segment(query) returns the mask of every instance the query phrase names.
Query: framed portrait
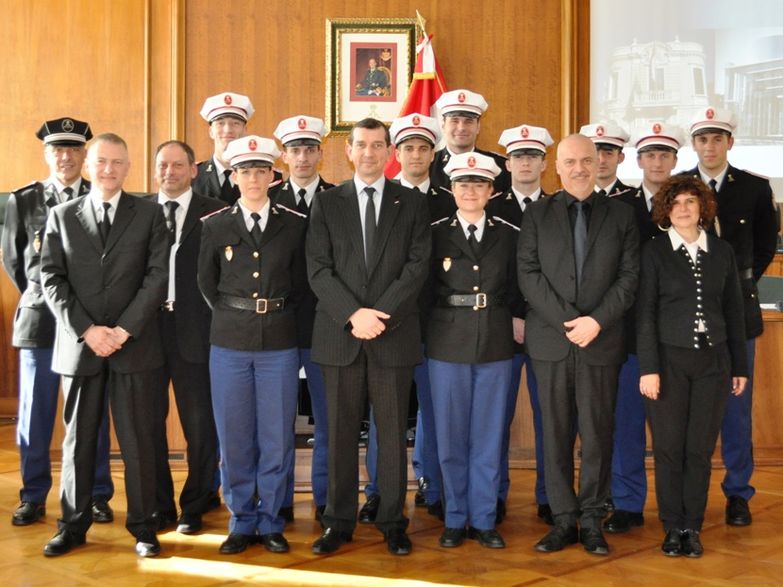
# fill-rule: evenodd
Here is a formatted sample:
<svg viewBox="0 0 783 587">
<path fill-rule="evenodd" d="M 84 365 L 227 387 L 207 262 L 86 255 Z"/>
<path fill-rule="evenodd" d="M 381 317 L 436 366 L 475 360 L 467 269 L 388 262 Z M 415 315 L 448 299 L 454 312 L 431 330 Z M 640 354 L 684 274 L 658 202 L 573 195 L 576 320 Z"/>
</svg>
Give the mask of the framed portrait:
<svg viewBox="0 0 783 587">
<path fill-rule="evenodd" d="M 416 19 L 326 19 L 326 84 L 326 116 L 327 132 L 331 134 L 346 134 L 355 122 L 368 117 L 376 118 L 388 123 L 398 116 L 409 87 L 415 62 L 415 45 L 418 33 Z"/>
</svg>

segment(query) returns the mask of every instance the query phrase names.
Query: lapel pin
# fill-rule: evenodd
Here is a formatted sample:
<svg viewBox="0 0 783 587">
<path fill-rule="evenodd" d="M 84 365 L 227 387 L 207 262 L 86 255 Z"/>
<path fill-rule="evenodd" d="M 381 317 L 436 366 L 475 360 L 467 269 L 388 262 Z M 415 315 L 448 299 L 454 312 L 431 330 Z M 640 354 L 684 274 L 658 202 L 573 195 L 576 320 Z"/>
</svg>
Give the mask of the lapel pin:
<svg viewBox="0 0 783 587">
<path fill-rule="evenodd" d="M 226 258 L 229 262 L 232 260 L 233 256 L 233 249 L 231 245 L 229 245 L 225 247 L 224 253 Z"/>
</svg>

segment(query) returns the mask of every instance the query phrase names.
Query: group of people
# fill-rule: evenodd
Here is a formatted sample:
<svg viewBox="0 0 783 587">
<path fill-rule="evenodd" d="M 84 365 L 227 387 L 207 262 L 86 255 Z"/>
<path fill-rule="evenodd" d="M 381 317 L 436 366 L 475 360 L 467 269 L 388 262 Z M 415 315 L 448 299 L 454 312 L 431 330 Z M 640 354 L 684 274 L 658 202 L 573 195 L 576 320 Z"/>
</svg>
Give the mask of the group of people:
<svg viewBox="0 0 783 587">
<path fill-rule="evenodd" d="M 406 428 L 412 383 L 419 405 L 413 465 L 419 485 L 415 503 L 444 521 L 440 547 L 454 549 L 470 538 L 487 548 L 506 547 L 498 528 L 507 514 L 509 437 L 524 367 L 536 438 L 538 516 L 553 527 L 534 547 L 549 553 L 578 542 L 592 555 L 610 552 L 603 532 L 620 533 L 644 524 L 646 417 L 651 424 L 659 514 L 664 526 L 663 554 L 699 557 L 713 451 L 721 432 L 727 524 L 750 525 L 752 455 L 750 409 L 755 338 L 762 330 L 756 283 L 774 255 L 778 232 L 770 183 L 727 164 L 735 127 L 732 113 L 712 106 L 699 111 L 689 131 L 700 165 L 672 178 L 684 132 L 661 121 L 632 137 L 612 122 L 591 124 L 558 143 L 555 164 L 563 189 L 548 196 L 540 188 L 552 139 L 547 129 L 525 124 L 505 130 L 500 138 L 506 157 L 475 147 L 487 101 L 478 93 L 457 89 L 440 96 L 440 121 L 420 113 L 398 118 L 389 127 L 374 118 L 355 123 L 344 147 L 355 176 L 335 187 L 319 176 L 324 121 L 306 114 L 282 120 L 270 138 L 245 133 L 253 108 L 248 96 L 227 92 L 208 98 L 201 112 L 215 145 L 213 157 L 199 164 L 187 143 L 168 140 L 155 150 L 156 194 L 136 198 L 122 190 L 130 165 L 126 143 L 113 133 L 93 137 L 88 124 L 67 117 L 47 122 L 39 131 L 51 176 L 14 192 L 8 202 L 2 244 L 5 267 L 21 292 L 12 343 L 20 349 L 20 445 L 23 487 L 13 523 L 26 526 L 42 518 L 52 477 L 48 454 L 60 380 L 63 388 L 65 425 L 59 530 L 43 549 L 47 556 L 63 555 L 81 544 L 92 521 L 111 521 L 107 413 L 110 406 L 125 467 L 128 527 L 141 557 L 160 554 L 157 532 L 174 524 L 185 535 L 201 531 L 203 514 L 219 504 L 219 488 L 230 514 L 229 533 L 219 552 L 234 555 L 257 543 L 271 552 L 288 552 L 285 524 L 293 519 L 294 434 L 300 367 L 306 374 L 315 425 L 311 475 L 315 515 L 324 531 L 311 547 L 315 554 L 333 553 L 352 538 L 357 522 L 376 524 L 393 555 L 412 552 L 404 511 L 407 483 Z M 165 430 L 171 382 L 187 444 L 188 476 L 176 507 Z M 368 497 L 358 514 L 358 441 L 369 406 Z M 639 189 L 621 185 L 615 173 L 630 138 L 644 176 Z M 393 155 L 402 167 L 397 179 L 384 178 L 385 163 Z M 576 436 L 582 442 L 578 488 L 574 486 Z M 280 158 L 289 169 L 286 180 L 274 166 Z M 83 163 L 92 183 L 80 177 Z"/>
</svg>

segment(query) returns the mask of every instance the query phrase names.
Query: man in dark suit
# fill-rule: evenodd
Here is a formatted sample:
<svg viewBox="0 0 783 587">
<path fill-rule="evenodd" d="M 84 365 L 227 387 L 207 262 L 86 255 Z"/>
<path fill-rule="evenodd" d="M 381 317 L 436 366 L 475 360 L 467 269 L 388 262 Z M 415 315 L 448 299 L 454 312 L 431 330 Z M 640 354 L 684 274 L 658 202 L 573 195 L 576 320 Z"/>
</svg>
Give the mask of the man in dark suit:
<svg viewBox="0 0 783 587">
<path fill-rule="evenodd" d="M 298 115 L 281 121 L 273 134 L 283 144 L 282 159 L 288 166 L 289 176 L 287 180 L 278 184 L 268 195 L 274 204 L 309 218 L 314 197 L 334 185 L 320 177 L 318 167 L 322 157 L 321 141 L 326 131 L 324 122 L 318 118 L 302 115 Z M 297 310 L 297 336 L 300 365 L 305 372 L 314 425 L 314 443 L 311 462 L 311 481 L 313 497 L 316 509 L 315 518 L 320 520 L 326 505 L 328 463 L 328 441 L 326 393 L 320 368 L 311 360 L 312 333 L 317 299 L 310 288 L 306 292 Z M 280 513 L 287 521 L 293 521 L 293 498 L 295 479 L 295 459 L 291 464 L 287 492 Z"/>
<path fill-rule="evenodd" d="M 744 302 L 749 377 L 744 394 L 729 397 L 721 430 L 721 451 L 726 471 L 721 487 L 726 497 L 726 524 L 734 526 L 745 526 L 751 524 L 752 518 L 748 503 L 756 491 L 750 482 L 753 471 L 752 426 L 752 398 L 755 355 L 755 339 L 763 333 L 763 325 L 757 283 L 774 257 L 777 245 L 777 229 L 775 203 L 770 184 L 767 179 L 736 168 L 728 163 L 728 152 L 734 144 L 733 134 L 736 128 L 736 119 L 731 111 L 708 106 L 698 112 L 690 128 L 692 145 L 698 156 L 698 167 L 683 173 L 699 177 L 715 191 L 718 207 L 715 226 L 717 235 L 731 243 L 735 253 Z"/>
<path fill-rule="evenodd" d="M 480 118 L 487 110 L 488 104 L 482 95 L 466 89 L 461 89 L 443 93 L 435 103 L 442 116 L 442 129 L 447 147 L 436 152 L 430 171 L 431 184 L 440 192 L 436 202 L 430 203 L 434 218 L 449 217 L 457 210 L 450 189 L 450 181 L 444 169 L 450 158 L 456 154 L 473 151 L 493 158 L 502 172 L 494 180 L 494 192 L 504 192 L 510 188 L 511 180 L 505 164 L 506 158 L 495 153 L 476 148 L 476 143 L 480 129 Z"/>
<path fill-rule="evenodd" d="M 308 273 L 311 286 L 318 299 L 313 336 L 312 359 L 321 365 L 326 385 L 329 425 L 329 484 L 326 509 L 322 519 L 325 531 L 312 547 L 316 554 L 332 553 L 353 536 L 358 498 L 358 437 L 366 400 L 372 406 L 378 427 L 379 456 L 378 483 L 381 502 L 375 524 L 384 533 L 390 553 L 407 555 L 413 547 L 405 531 L 408 520 L 403 516 L 407 464 L 405 435 L 410 387 L 414 365 L 421 361 L 421 339 L 417 300 L 427 273 L 431 245 L 426 202 L 410 190 L 384 180 L 383 168 L 392 151 L 388 128 L 376 119 L 364 119 L 353 127 L 345 151 L 357 171 L 352 179 L 323 193 L 315 200 L 307 240 Z"/>
<path fill-rule="evenodd" d="M 618 125 L 611 122 L 601 122 L 581 126 L 580 133 L 592 140 L 597 150 L 598 158 L 595 187 L 595 191 L 602 195 L 614 196 L 632 189 L 617 178 L 617 168 L 625 159 L 623 149 L 629 138 L 628 132 Z"/>
<path fill-rule="evenodd" d="M 507 156 L 506 167 L 512 177 L 512 185 L 509 190 L 491 199 L 487 207 L 488 218 L 500 218 L 519 228 L 522 224 L 523 215 L 528 206 L 546 195 L 541 188 L 541 177 L 546 167 L 546 149 L 554 143 L 547 129 L 528 125 L 523 125 L 504 130 L 498 142 L 506 149 Z M 522 368 L 525 367 L 527 388 L 529 393 L 535 436 L 536 476 L 535 493 L 538 517 L 551 525 L 553 521 L 550 507 L 546 496 L 541 413 L 537 384 L 531 360 L 524 347 L 525 327 L 524 308 L 522 315 L 513 317 L 515 341 L 511 381 L 507 393 L 507 404 L 500 471 L 501 479 L 499 490 L 497 510 L 497 524 L 504 520 L 510 485 L 508 454 L 510 442 L 511 427 L 515 413 Z"/>
<path fill-rule="evenodd" d="M 555 522 L 554 528 L 535 546 L 538 551 L 554 552 L 580 540 L 588 553 L 604 555 L 609 551 L 601 529 L 609 487 L 614 407 L 619 367 L 625 359 L 623 315 L 633 303 L 638 277 L 638 231 L 630 207 L 594 192 L 597 152 L 589 138 L 573 134 L 559 143 L 556 164 L 564 189 L 531 205 L 525 213 L 518 246 L 519 284 L 530 306 L 526 318 L 526 338 L 538 383 L 542 413 L 547 494 Z M 574 492 L 573 429 L 579 429 L 582 451 L 578 495 Z"/>
<path fill-rule="evenodd" d="M 88 195 L 56 207 L 50 214 L 43 246 L 41 274 L 45 298 L 57 321 L 52 369 L 63 376 L 65 433 L 61 483 L 62 516 L 58 533 L 45 545 L 44 555 L 59 556 L 84 543 L 92 518 L 90 489 L 94 479 L 97 437 L 107 392 L 125 468 L 124 474 L 128 507 L 126 526 L 136 539 L 136 552 L 141 556 L 156 556 L 161 548 L 153 530 L 153 515 L 155 507 L 154 410 L 156 389 L 153 374 L 164 362 L 155 314 L 165 299 L 168 274 L 168 238 L 162 209 L 156 203 L 128 195 L 121 190 L 130 166 L 126 144 L 119 136 L 108 133 L 97 136 L 87 153 L 87 167 L 93 183 Z"/>
<path fill-rule="evenodd" d="M 44 301 L 40 275 L 40 257 L 46 221 L 50 211 L 55 205 L 90 192 L 90 182 L 81 178 L 82 166 L 86 155 L 85 142 L 93 137 L 88 123 L 66 117 L 45 122 L 35 135 L 44 143 L 44 157 L 51 175 L 43 182 L 34 182 L 11 193 L 5 209 L 5 222 L 2 238 L 3 264 L 10 278 L 21 294 L 14 320 L 12 344 L 19 349 L 19 403 L 17 437 L 20 453 L 20 469 L 22 480 L 21 503 L 12 516 L 12 524 L 18 526 L 30 525 L 44 516 L 46 499 L 52 485 L 50 447 L 58 402 L 60 378 L 51 368 L 56 320 Z M 93 519 L 97 522 L 111 522 L 114 515 L 108 503 L 114 491 L 109 464 L 108 410 L 106 409 L 99 436 L 93 496 Z"/>
<path fill-rule="evenodd" d="M 211 312 L 197 286 L 197 270 L 201 236 L 201 218 L 226 206 L 222 201 L 195 193 L 190 186 L 196 171 L 194 153 L 190 146 L 180 141 L 167 141 L 156 149 L 154 176 L 159 187 L 159 194 L 152 198 L 163 207 L 170 238 L 169 279 L 166 301 L 160 308 L 158 319 L 165 359 L 164 367 L 157 371 L 158 377 L 155 448 L 156 453 L 157 500 L 156 513 L 159 529 L 163 529 L 177 520 L 173 483 L 168 462 L 168 445 L 166 435 L 166 420 L 169 410 L 169 382 L 173 384 L 179 417 L 187 445 L 188 474 L 179 499 L 181 514 L 177 523 L 177 531 L 186 535 L 198 532 L 202 527 L 202 513 L 208 508 L 217 469 L 217 440 L 209 384 L 209 328 Z"/>
</svg>

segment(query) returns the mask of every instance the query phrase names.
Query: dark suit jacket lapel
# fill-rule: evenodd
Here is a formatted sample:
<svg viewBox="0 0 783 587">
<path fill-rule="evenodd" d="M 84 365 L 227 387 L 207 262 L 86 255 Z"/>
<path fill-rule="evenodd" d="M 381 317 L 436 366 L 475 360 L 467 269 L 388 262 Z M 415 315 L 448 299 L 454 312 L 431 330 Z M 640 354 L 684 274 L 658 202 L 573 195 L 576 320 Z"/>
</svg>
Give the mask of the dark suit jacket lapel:
<svg viewBox="0 0 783 587">
<path fill-rule="evenodd" d="M 491 219 L 487 218 L 482 238 L 479 244 L 478 253 L 478 258 L 483 258 L 490 255 L 493 248 L 499 240 L 499 237 L 497 231 L 497 226 L 493 223 Z"/>
<path fill-rule="evenodd" d="M 358 198 L 353 180 L 351 179 L 344 183 L 340 191 L 338 203 L 341 209 L 340 211 L 346 223 L 346 229 L 357 253 L 364 263 L 364 246 L 363 229 L 361 225 L 361 218 L 359 208 Z"/>
<path fill-rule="evenodd" d="M 469 258 L 475 261 L 477 258 L 473 252 L 468 242 L 459 220 L 457 219 L 455 214 L 449 223 L 450 231 L 449 237 L 452 243 L 458 248 Z M 487 232 L 485 228 L 485 237 Z"/>
<path fill-rule="evenodd" d="M 92 203 L 89 197 L 85 197 L 82 201 L 76 213 L 76 217 L 86 232 L 88 239 L 95 248 L 98 253 L 102 254 L 104 250 L 95 213 L 92 207 Z"/>
<path fill-rule="evenodd" d="M 91 182 L 87 180 L 83 179 L 82 180 L 80 186 L 79 194 L 76 195 L 79 196 L 83 196 L 90 192 L 91 186 Z"/>
<path fill-rule="evenodd" d="M 238 204 L 234 204 L 232 212 L 235 216 L 235 220 L 233 228 L 239 237 L 253 249 L 256 249 L 256 245 L 247 228 L 243 214 Z"/>
<path fill-rule="evenodd" d="M 207 213 L 203 202 L 194 194 L 192 198 L 185 218 L 183 224 L 180 236 L 180 243 L 184 241 L 192 230 L 198 223 L 201 217 Z"/>
<path fill-rule="evenodd" d="M 49 184 L 44 187 L 44 201 L 46 205 L 50 208 L 58 204 L 59 202 L 56 190 L 53 184 Z"/>
<path fill-rule="evenodd" d="M 608 212 L 608 200 L 604 197 L 594 197 L 591 199 L 592 209 L 589 222 L 587 245 L 585 255 L 587 257 L 597 238 Z"/>
<path fill-rule="evenodd" d="M 279 216 L 281 214 L 272 206 L 270 206 L 270 211 L 266 226 L 262 234 L 261 244 L 262 246 L 274 237 L 283 227 L 283 223 Z"/>
<path fill-rule="evenodd" d="M 122 191 L 109 234 L 104 253 L 108 254 L 124 232 L 132 220 L 135 215 L 135 203 L 132 196 L 131 196 Z"/>
<path fill-rule="evenodd" d="M 382 194 L 378 226 L 375 239 L 374 248 L 369 259 L 368 276 L 371 275 L 390 235 L 401 205 L 397 186 L 387 181 Z"/>
<path fill-rule="evenodd" d="M 566 191 L 560 191 L 553 196 L 552 208 L 561 231 L 568 245 L 568 250 L 573 251 L 573 233 L 570 222 L 568 210 Z"/>
</svg>

